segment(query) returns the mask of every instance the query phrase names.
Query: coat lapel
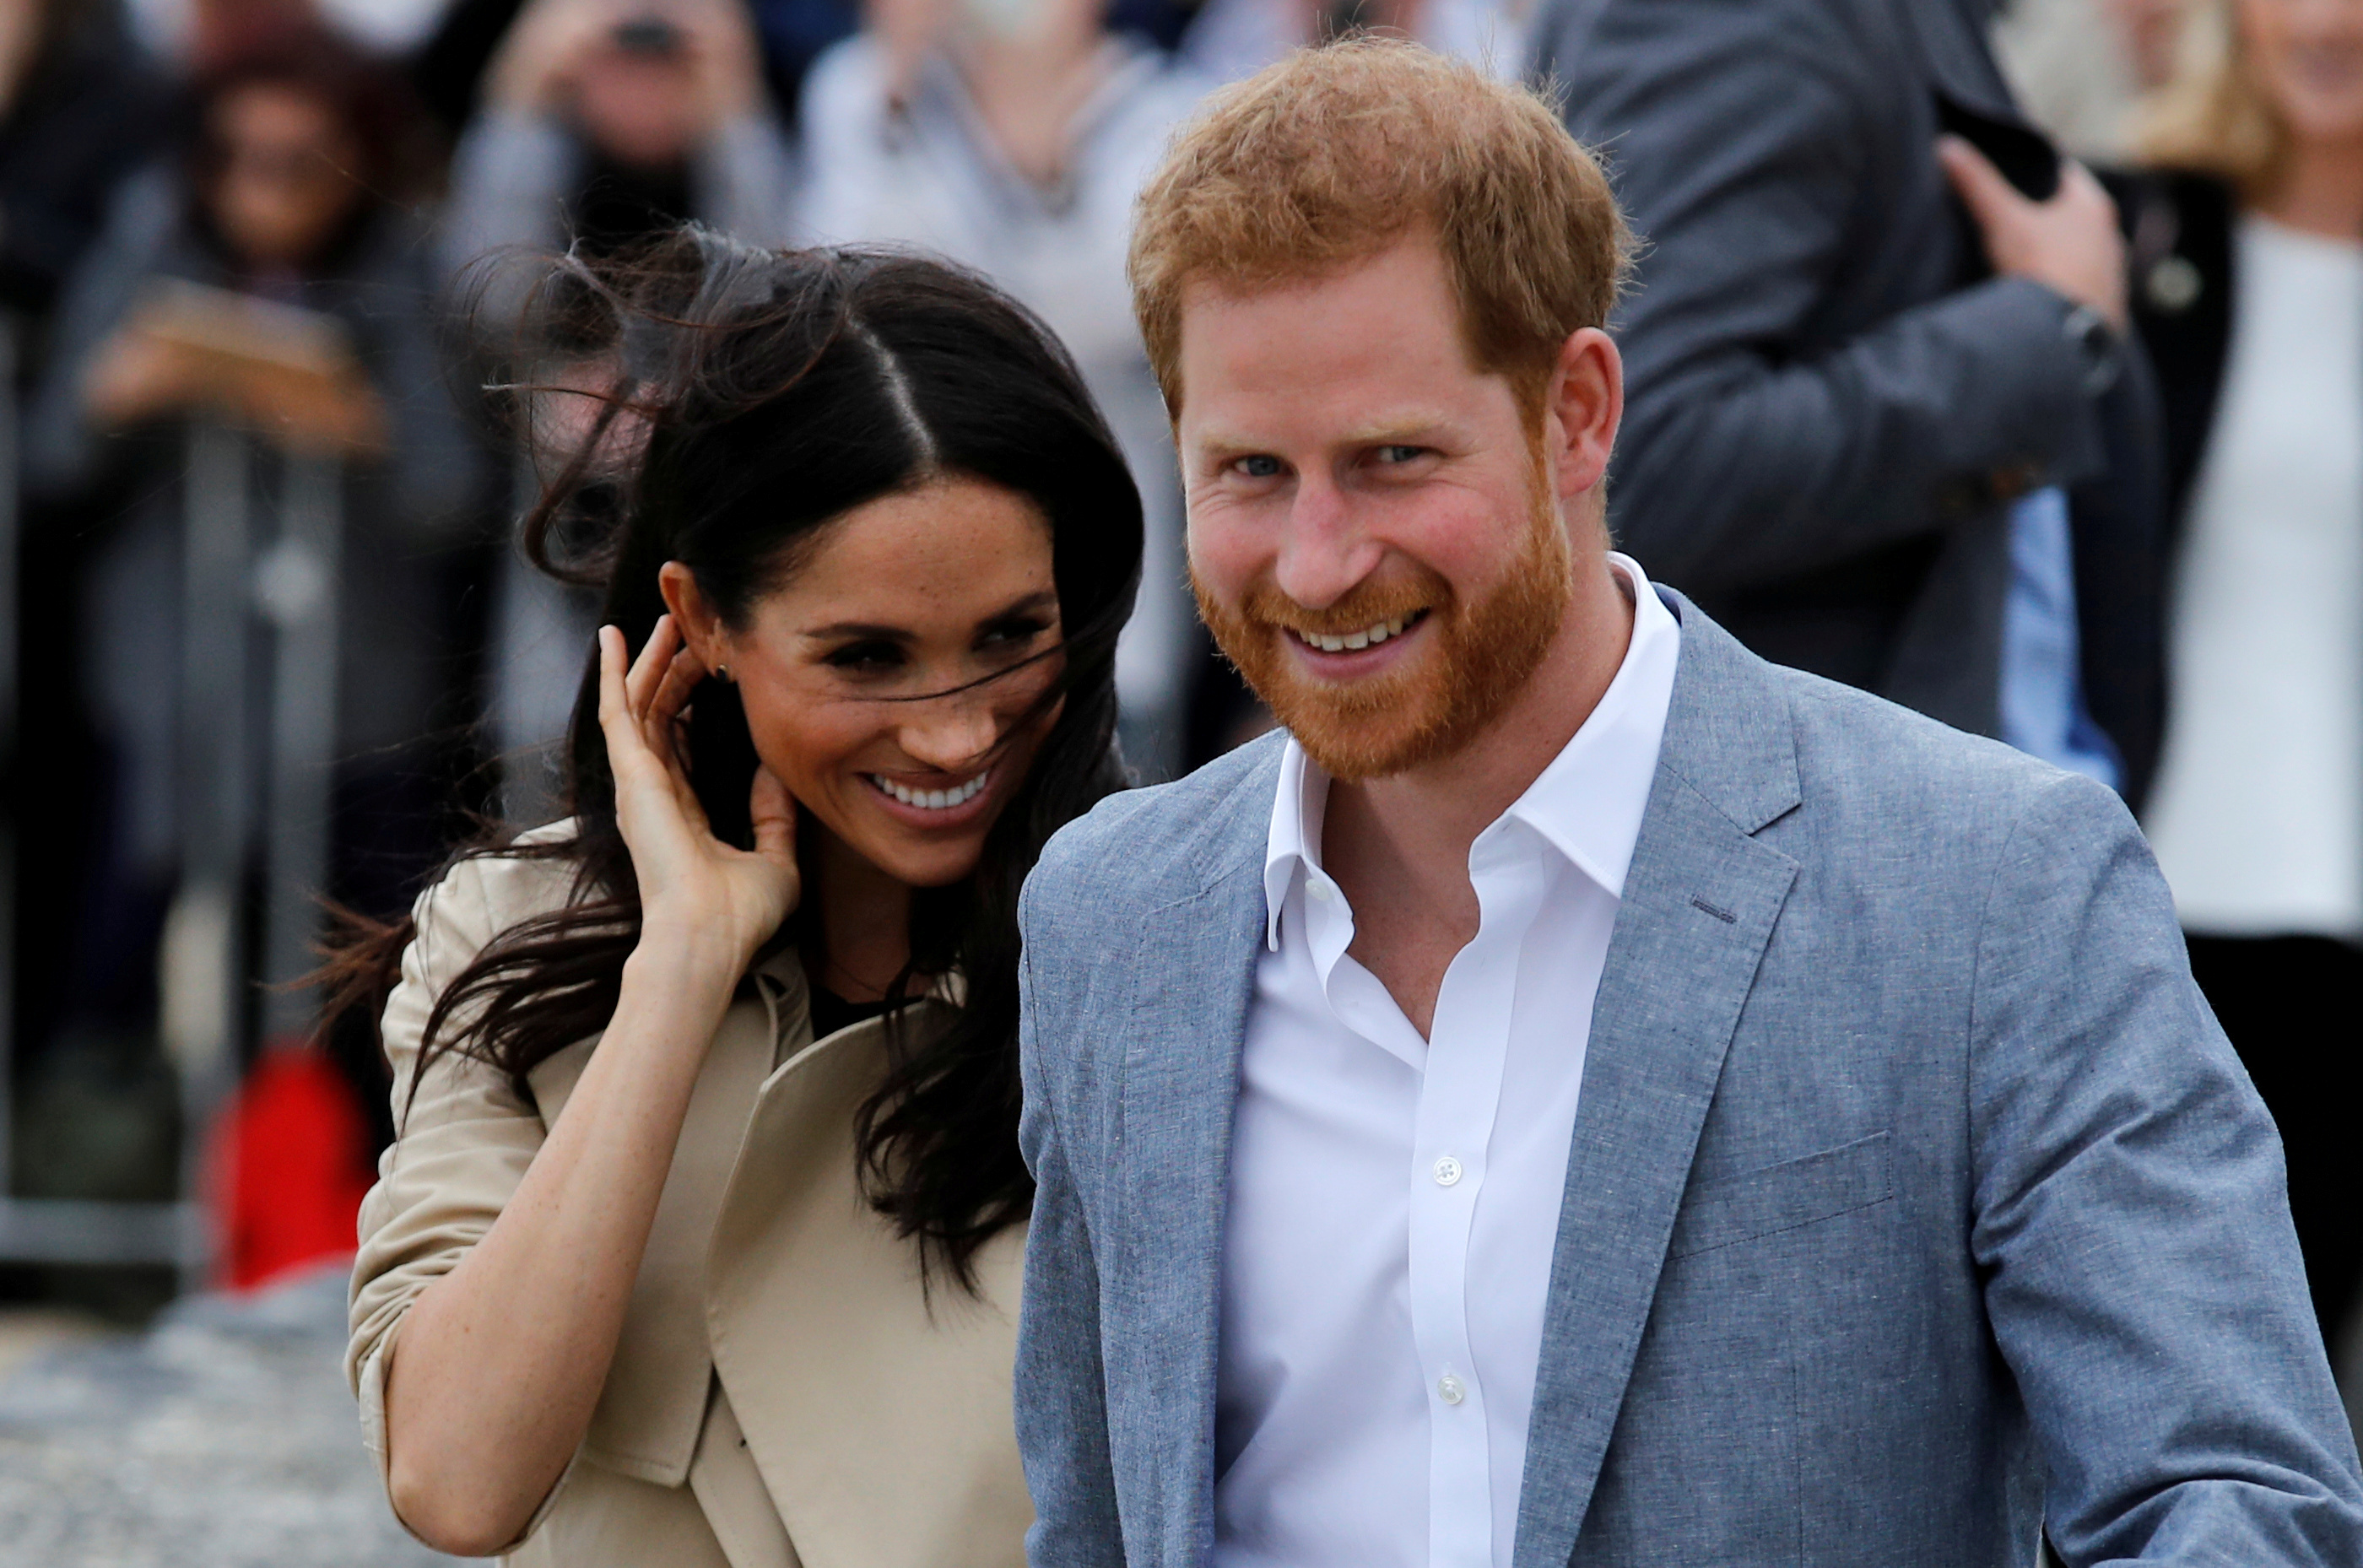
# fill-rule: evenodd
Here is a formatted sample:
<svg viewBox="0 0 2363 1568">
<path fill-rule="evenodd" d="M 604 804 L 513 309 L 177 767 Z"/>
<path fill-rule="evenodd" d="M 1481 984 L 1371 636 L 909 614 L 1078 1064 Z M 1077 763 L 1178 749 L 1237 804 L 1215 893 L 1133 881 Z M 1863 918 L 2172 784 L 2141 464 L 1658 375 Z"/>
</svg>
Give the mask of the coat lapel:
<svg viewBox="0 0 2363 1568">
<path fill-rule="evenodd" d="M 1798 867 L 1752 835 L 1798 803 L 1797 768 L 1786 700 L 1750 655 L 1678 595 L 1668 595 L 1683 624 L 1683 644 L 1660 760 L 1597 996 L 1549 1285 L 1514 1557 L 1514 1568 L 1557 1568 L 1568 1561 L 1592 1495 L 1644 1329 L 1707 1109 L 1735 1028 Z"/>
<path fill-rule="evenodd" d="M 917 1250 L 871 1207 L 857 1182 L 853 1129 L 858 1106 L 875 1090 L 889 1065 L 885 1024 L 872 1019 L 800 1050 L 760 1084 L 706 1261 L 703 1324 L 717 1371 L 764 1488 L 806 1568 L 931 1568 L 943 1562 L 1018 1568 L 1029 1517 L 1009 1409 L 1023 1229 L 1014 1228 L 988 1244 L 976 1260 L 981 1296 L 939 1278 L 923 1289 Z M 929 1003 L 907 1017 L 914 1029 L 937 1027 Z"/>
<path fill-rule="evenodd" d="M 1139 930 L 1135 1007 L 1123 1078 L 1121 1139 L 1124 1216 L 1115 1230 L 1128 1249 L 1118 1274 L 1125 1298 L 1117 1318 L 1140 1325 L 1141 1364 L 1108 1382 L 1126 1409 L 1110 1411 L 1115 1429 L 1174 1434 L 1158 1445 L 1148 1496 L 1137 1499 L 1146 1540 L 1162 1543 L 1161 1562 L 1204 1562 L 1213 1545 L 1214 1430 L 1221 1269 L 1233 1117 L 1245 1024 L 1266 922 L 1262 868 L 1279 751 L 1277 746 L 1219 806 L 1197 892 L 1150 911 Z"/>
</svg>

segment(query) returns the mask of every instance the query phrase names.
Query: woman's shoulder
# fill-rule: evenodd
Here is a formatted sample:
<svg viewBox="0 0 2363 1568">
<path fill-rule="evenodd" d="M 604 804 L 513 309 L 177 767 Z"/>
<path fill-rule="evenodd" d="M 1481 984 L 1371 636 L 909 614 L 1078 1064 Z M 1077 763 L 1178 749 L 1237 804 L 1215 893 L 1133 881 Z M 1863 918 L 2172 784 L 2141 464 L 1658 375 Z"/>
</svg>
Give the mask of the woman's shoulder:
<svg viewBox="0 0 2363 1568">
<path fill-rule="evenodd" d="M 457 944 L 475 952 L 510 928 L 563 907 L 572 899 L 582 862 L 570 850 L 579 834 L 576 821 L 569 817 L 520 834 L 505 845 L 471 852 L 454 863 L 420 895 L 413 914 L 419 945 L 443 948 Z"/>
</svg>

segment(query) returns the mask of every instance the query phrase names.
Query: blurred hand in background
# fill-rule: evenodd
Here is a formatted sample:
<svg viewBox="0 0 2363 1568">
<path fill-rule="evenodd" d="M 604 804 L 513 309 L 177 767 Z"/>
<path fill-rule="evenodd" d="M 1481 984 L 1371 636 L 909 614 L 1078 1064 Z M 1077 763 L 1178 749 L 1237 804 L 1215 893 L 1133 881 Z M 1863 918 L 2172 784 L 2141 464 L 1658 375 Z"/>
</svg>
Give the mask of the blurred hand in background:
<svg viewBox="0 0 2363 1568">
<path fill-rule="evenodd" d="M 651 168 L 680 162 L 727 124 L 757 114 L 763 101 L 757 42 L 744 7 L 725 0 L 534 0 L 511 29 L 489 72 L 489 101 L 502 108 L 566 118 L 600 150 L 627 167 Z"/>
<path fill-rule="evenodd" d="M 2088 170 L 2071 160 L 2062 161 L 2058 188 L 2049 199 L 2036 202 L 2019 192 L 1990 160 L 1964 139 L 1948 135 L 1939 139 L 1937 153 L 1947 177 L 1978 224 L 1990 261 L 1999 274 L 2028 278 L 2097 313 L 2120 333 L 2127 322 L 2124 250 L 2113 201 Z"/>
</svg>

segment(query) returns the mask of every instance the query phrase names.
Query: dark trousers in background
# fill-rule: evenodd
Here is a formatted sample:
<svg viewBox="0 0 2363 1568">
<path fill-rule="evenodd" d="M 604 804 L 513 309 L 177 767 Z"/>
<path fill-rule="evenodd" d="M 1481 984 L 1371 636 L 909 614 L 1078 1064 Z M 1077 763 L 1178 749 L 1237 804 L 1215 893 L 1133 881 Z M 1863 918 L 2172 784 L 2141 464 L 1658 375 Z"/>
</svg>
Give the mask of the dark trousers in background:
<svg viewBox="0 0 2363 1568">
<path fill-rule="evenodd" d="M 2363 1112 L 2355 1095 L 2363 1035 L 2356 1009 L 2363 1003 L 2363 948 L 2319 937 L 2231 938 L 2192 936 L 2188 942 L 2192 972 L 2280 1129 L 2288 1166 L 2291 1207 L 2323 1333 L 2335 1362 L 2341 1331 L 2363 1291 Z"/>
</svg>

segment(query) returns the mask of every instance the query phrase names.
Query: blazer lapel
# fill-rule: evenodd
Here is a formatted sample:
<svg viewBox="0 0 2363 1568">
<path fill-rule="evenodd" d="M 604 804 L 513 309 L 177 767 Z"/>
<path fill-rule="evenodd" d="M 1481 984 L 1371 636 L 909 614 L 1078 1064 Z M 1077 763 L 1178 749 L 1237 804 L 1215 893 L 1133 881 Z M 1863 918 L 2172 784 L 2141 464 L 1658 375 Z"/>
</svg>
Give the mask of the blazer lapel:
<svg viewBox="0 0 2363 1568">
<path fill-rule="evenodd" d="M 2027 130 L 2034 130 L 2017 106 L 1982 32 L 1994 7 L 1976 0 L 1906 0 L 1903 10 L 1934 91 L 1970 112 Z"/>
<path fill-rule="evenodd" d="M 1797 770 L 1786 702 L 1748 653 L 1678 595 L 1667 595 L 1683 624 L 1683 645 L 1660 761 L 1599 989 L 1556 1244 L 1513 1561 L 1515 1568 L 1557 1568 L 1568 1562 L 1592 1494 L 1644 1329 L 1702 1128 L 1742 1006 L 1797 870 L 1796 862 L 1751 836 L 1798 803 Z"/>
<path fill-rule="evenodd" d="M 1201 869 L 1208 879 L 1199 892 L 1150 911 L 1139 930 L 1135 1007 L 1123 1076 L 1120 1143 L 1125 1211 L 1113 1233 L 1126 1240 L 1116 1285 L 1124 1298 L 1118 1319 L 1139 1325 L 1140 1364 L 1108 1383 L 1125 1408 L 1110 1412 L 1115 1429 L 1171 1435 L 1156 1446 L 1142 1539 L 1163 1545 L 1155 1562 L 1204 1562 L 1213 1543 L 1214 1427 L 1221 1269 L 1233 1117 L 1245 1023 L 1266 923 L 1261 874 L 1279 751 L 1274 746 L 1270 762 L 1251 769 L 1220 810 Z"/>
</svg>

